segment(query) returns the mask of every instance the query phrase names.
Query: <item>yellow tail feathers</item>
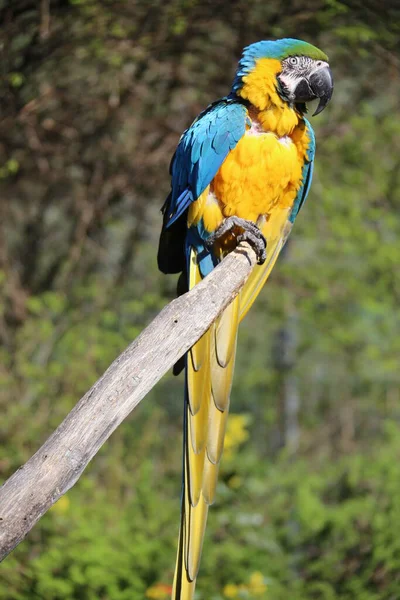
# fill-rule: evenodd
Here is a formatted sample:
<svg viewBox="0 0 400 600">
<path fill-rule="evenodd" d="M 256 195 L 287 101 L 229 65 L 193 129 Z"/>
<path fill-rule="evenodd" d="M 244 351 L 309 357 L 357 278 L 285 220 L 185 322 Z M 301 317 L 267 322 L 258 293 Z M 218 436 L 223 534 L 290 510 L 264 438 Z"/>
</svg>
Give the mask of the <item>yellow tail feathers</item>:
<svg viewBox="0 0 400 600">
<path fill-rule="evenodd" d="M 172 600 L 193 600 L 196 580 L 199 568 L 208 511 L 208 507 L 214 502 L 220 460 L 222 455 L 235 359 L 238 325 L 250 308 L 269 275 L 273 267 L 290 229 L 287 210 L 276 210 L 272 219 L 263 224 L 262 231 L 268 241 L 267 252 L 267 259 L 264 265 L 255 267 L 244 288 L 218 319 L 188 353 L 186 370 L 187 400 L 185 419 L 184 479 L 178 553 L 173 587 Z M 190 289 L 202 279 L 194 249 L 190 256 L 189 279 Z"/>
<path fill-rule="evenodd" d="M 187 402 L 185 420 L 185 451 L 184 485 L 179 546 L 172 598 L 176 600 L 192 600 L 199 566 L 209 505 L 214 503 L 220 458 L 222 454 L 234 364 L 239 313 L 239 300 L 237 297 L 219 319 L 193 347 L 189 352 L 187 358 Z M 190 270 L 189 283 L 190 289 L 202 279 L 193 250 L 190 259 Z"/>
</svg>

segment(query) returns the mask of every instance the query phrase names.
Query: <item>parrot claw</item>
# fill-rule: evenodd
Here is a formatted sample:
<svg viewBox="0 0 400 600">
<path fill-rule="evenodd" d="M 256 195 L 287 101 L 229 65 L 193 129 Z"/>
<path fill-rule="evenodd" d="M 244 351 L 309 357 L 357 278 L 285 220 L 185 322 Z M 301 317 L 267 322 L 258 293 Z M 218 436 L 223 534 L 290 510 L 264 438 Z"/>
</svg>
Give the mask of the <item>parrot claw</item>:
<svg viewBox="0 0 400 600">
<path fill-rule="evenodd" d="M 206 243 L 208 247 L 212 247 L 216 241 L 229 232 L 233 233 L 236 237 L 237 245 L 244 241 L 249 243 L 257 255 L 257 264 L 262 265 L 266 259 L 266 251 L 267 243 L 265 238 L 256 224 L 251 221 L 235 216 L 230 216 L 224 220 L 222 224 L 218 228 L 207 240 Z M 234 229 L 239 229 L 239 232 L 235 232 Z"/>
<path fill-rule="evenodd" d="M 261 265 L 265 263 L 266 257 L 266 239 L 259 230 L 257 235 L 251 231 L 246 230 L 236 238 L 239 245 L 243 241 L 248 242 L 255 252 L 257 256 L 257 264 Z"/>
</svg>

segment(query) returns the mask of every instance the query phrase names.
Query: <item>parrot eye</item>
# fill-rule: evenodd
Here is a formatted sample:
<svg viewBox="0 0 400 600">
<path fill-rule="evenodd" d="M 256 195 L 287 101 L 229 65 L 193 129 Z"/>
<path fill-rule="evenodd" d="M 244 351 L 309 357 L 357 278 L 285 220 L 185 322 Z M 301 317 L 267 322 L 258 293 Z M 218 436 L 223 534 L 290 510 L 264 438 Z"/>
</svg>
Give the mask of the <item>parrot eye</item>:
<svg viewBox="0 0 400 600">
<path fill-rule="evenodd" d="M 294 66 L 295 65 L 297 65 L 299 61 L 298 57 L 290 57 L 289 59 L 289 63 Z"/>
</svg>

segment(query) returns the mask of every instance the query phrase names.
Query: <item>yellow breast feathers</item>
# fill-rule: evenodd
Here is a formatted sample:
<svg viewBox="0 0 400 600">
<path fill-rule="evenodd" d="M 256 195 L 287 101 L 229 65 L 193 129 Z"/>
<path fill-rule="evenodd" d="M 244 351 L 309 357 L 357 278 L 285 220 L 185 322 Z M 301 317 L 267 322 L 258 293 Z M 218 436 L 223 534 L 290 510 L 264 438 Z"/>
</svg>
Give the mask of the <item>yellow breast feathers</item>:
<svg viewBox="0 0 400 600">
<path fill-rule="evenodd" d="M 204 226 L 207 231 L 214 231 L 221 223 L 224 217 L 235 215 L 255 222 L 262 216 L 269 217 L 274 207 L 287 208 L 292 206 L 302 180 L 302 170 L 309 141 L 304 123 L 300 121 L 291 134 L 279 137 L 274 133 L 264 131 L 260 120 L 253 120 L 251 126 L 235 148 L 228 155 L 211 184 L 191 207 L 189 213 L 189 226 L 197 223 L 202 217 Z"/>
</svg>

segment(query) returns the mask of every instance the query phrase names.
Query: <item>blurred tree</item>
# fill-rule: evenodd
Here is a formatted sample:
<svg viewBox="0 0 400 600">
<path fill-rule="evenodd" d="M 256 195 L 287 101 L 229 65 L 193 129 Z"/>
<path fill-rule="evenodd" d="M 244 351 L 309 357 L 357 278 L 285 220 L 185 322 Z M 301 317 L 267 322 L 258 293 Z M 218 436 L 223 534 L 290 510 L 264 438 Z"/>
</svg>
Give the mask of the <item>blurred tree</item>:
<svg viewBox="0 0 400 600">
<path fill-rule="evenodd" d="M 224 590 L 250 593 L 251 573 L 262 572 L 275 597 L 388 599 L 397 597 L 398 552 L 394 536 L 398 498 L 395 460 L 366 453 L 366 449 L 387 443 L 396 457 L 399 414 L 400 298 L 400 175 L 400 77 L 400 6 L 397 0 L 298 0 L 278 1 L 116 0 L 0 0 L 0 345 L 0 472 L 5 478 L 30 455 L 116 355 L 174 294 L 175 282 L 156 273 L 155 248 L 160 226 L 159 209 L 169 189 L 168 165 L 182 131 L 208 102 L 227 93 L 242 46 L 258 39 L 285 36 L 304 38 L 322 47 L 330 57 L 336 81 L 335 95 L 328 111 L 314 121 L 318 144 L 314 185 L 285 254 L 240 332 L 237 371 L 232 397 L 233 410 L 242 417 L 236 463 L 227 458 L 209 533 L 217 543 L 205 554 L 203 592 L 209 599 L 218 564 L 216 599 Z M 152 584 L 170 584 L 179 507 L 181 380 L 167 377 L 130 421 L 115 434 L 74 491 L 69 510 L 52 513 L 9 560 L 0 598 L 140 598 Z M 297 431 L 299 449 L 293 467 L 276 459 L 277 399 L 284 383 L 273 342 L 283 329 L 292 336 L 291 314 L 296 316 L 296 349 L 294 365 L 283 376 L 295 382 L 300 404 Z M 133 552 L 122 573 L 101 583 L 99 569 L 115 551 L 115 574 L 128 548 Z M 341 463 L 337 469 L 327 461 L 332 456 Z M 338 455 L 352 451 L 349 463 Z M 274 455 L 276 469 L 265 460 Z M 114 532 L 117 513 L 121 529 Z M 388 421 L 394 432 L 387 436 Z M 311 461 L 305 468 L 301 456 Z"/>
</svg>

